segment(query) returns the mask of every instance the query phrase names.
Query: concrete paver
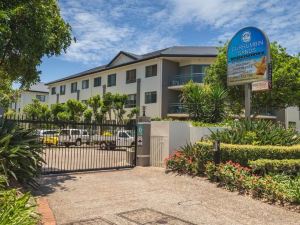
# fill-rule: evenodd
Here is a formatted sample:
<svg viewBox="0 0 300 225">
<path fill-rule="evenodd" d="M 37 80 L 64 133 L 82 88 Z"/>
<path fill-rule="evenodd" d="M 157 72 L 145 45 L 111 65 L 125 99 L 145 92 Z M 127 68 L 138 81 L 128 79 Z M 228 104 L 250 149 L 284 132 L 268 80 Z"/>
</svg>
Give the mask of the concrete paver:
<svg viewBox="0 0 300 225">
<path fill-rule="evenodd" d="M 90 173 L 69 174 L 58 176 L 48 176 L 41 179 L 41 195 L 47 196 L 50 205 L 56 218 L 58 224 L 116 224 L 120 225 L 145 224 L 223 224 L 237 225 L 246 224 L 300 224 L 300 213 L 292 212 L 278 206 L 268 204 L 234 192 L 229 192 L 216 186 L 205 178 L 182 176 L 174 174 L 166 174 L 162 168 L 145 168 L 137 167 L 130 170 L 109 171 Z"/>
</svg>

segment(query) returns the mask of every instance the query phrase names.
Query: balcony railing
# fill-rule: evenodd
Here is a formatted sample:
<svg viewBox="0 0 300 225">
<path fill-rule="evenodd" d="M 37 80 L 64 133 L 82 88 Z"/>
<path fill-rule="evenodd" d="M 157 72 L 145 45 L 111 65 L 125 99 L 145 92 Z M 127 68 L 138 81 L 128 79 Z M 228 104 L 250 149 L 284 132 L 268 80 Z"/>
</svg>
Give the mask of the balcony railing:
<svg viewBox="0 0 300 225">
<path fill-rule="evenodd" d="M 276 108 L 270 107 L 260 107 L 258 108 L 252 108 L 251 110 L 251 114 L 254 115 L 272 116 L 276 116 L 276 110 L 277 112 Z"/>
<path fill-rule="evenodd" d="M 186 109 L 182 103 L 171 103 L 170 105 L 169 103 L 168 113 L 171 114 L 183 114 L 187 113 Z"/>
<path fill-rule="evenodd" d="M 177 75 L 170 80 L 170 86 L 178 86 L 183 85 L 189 82 L 190 81 L 192 81 L 196 83 L 203 83 L 203 79 L 205 74 L 203 73 L 192 73 L 194 74 L 178 75 Z"/>
</svg>

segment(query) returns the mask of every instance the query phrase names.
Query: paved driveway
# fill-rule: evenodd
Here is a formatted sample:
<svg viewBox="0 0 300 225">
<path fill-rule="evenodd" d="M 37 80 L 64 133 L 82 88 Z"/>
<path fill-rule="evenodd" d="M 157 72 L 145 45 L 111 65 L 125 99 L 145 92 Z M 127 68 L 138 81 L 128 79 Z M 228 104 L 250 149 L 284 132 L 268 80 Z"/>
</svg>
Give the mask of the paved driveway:
<svg viewBox="0 0 300 225">
<path fill-rule="evenodd" d="M 228 224 L 232 225 L 237 224 L 278 224 L 282 225 L 293 224 L 299 224 L 300 218 L 300 214 L 295 212 L 291 212 L 279 207 L 258 201 L 246 196 L 241 196 L 236 193 L 232 193 L 220 188 L 203 178 L 193 178 L 185 176 L 177 176 L 173 174 L 165 174 L 163 169 L 159 168 L 137 168 L 129 170 L 110 171 L 82 174 L 70 174 L 62 176 L 50 176 L 42 178 L 42 195 L 47 196 L 51 207 L 57 220 L 58 224 L 117 224 L 121 225 L 132 224 L 175 224 L 179 225 L 198 224 Z"/>
</svg>

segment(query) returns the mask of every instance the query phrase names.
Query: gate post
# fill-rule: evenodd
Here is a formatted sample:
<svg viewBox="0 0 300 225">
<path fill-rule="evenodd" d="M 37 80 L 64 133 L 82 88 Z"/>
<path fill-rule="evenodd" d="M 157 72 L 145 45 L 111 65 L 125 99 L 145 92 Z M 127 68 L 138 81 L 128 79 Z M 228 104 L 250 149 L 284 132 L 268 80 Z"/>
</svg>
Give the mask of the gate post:
<svg viewBox="0 0 300 225">
<path fill-rule="evenodd" d="M 150 146 L 151 126 L 151 121 L 150 117 L 143 116 L 137 118 L 137 152 L 136 165 L 138 166 L 147 167 L 145 166 L 150 166 Z"/>
</svg>

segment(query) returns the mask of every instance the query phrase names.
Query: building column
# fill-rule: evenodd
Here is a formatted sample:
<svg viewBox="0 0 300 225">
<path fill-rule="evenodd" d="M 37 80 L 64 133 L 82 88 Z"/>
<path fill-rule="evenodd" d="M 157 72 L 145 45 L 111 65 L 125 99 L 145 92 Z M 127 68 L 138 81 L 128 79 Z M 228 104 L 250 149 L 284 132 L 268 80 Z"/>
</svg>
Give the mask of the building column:
<svg viewBox="0 0 300 225">
<path fill-rule="evenodd" d="M 137 130 L 137 154 L 136 165 L 139 166 L 145 167 L 150 166 L 150 148 L 151 128 L 151 121 L 150 117 L 141 116 L 143 117 L 138 117 Z"/>
<path fill-rule="evenodd" d="M 80 90 L 77 90 L 77 99 L 79 102 L 80 96 Z"/>
<path fill-rule="evenodd" d="M 59 94 L 56 94 L 56 103 L 59 103 Z"/>
<path fill-rule="evenodd" d="M 141 79 L 139 79 L 141 78 L 137 79 L 137 84 L 136 99 L 136 106 L 139 110 L 138 114 L 137 112 L 137 117 L 140 116 L 141 104 L 140 100 L 141 102 Z"/>
<path fill-rule="evenodd" d="M 106 85 L 103 85 L 103 96 L 106 92 Z"/>
</svg>

